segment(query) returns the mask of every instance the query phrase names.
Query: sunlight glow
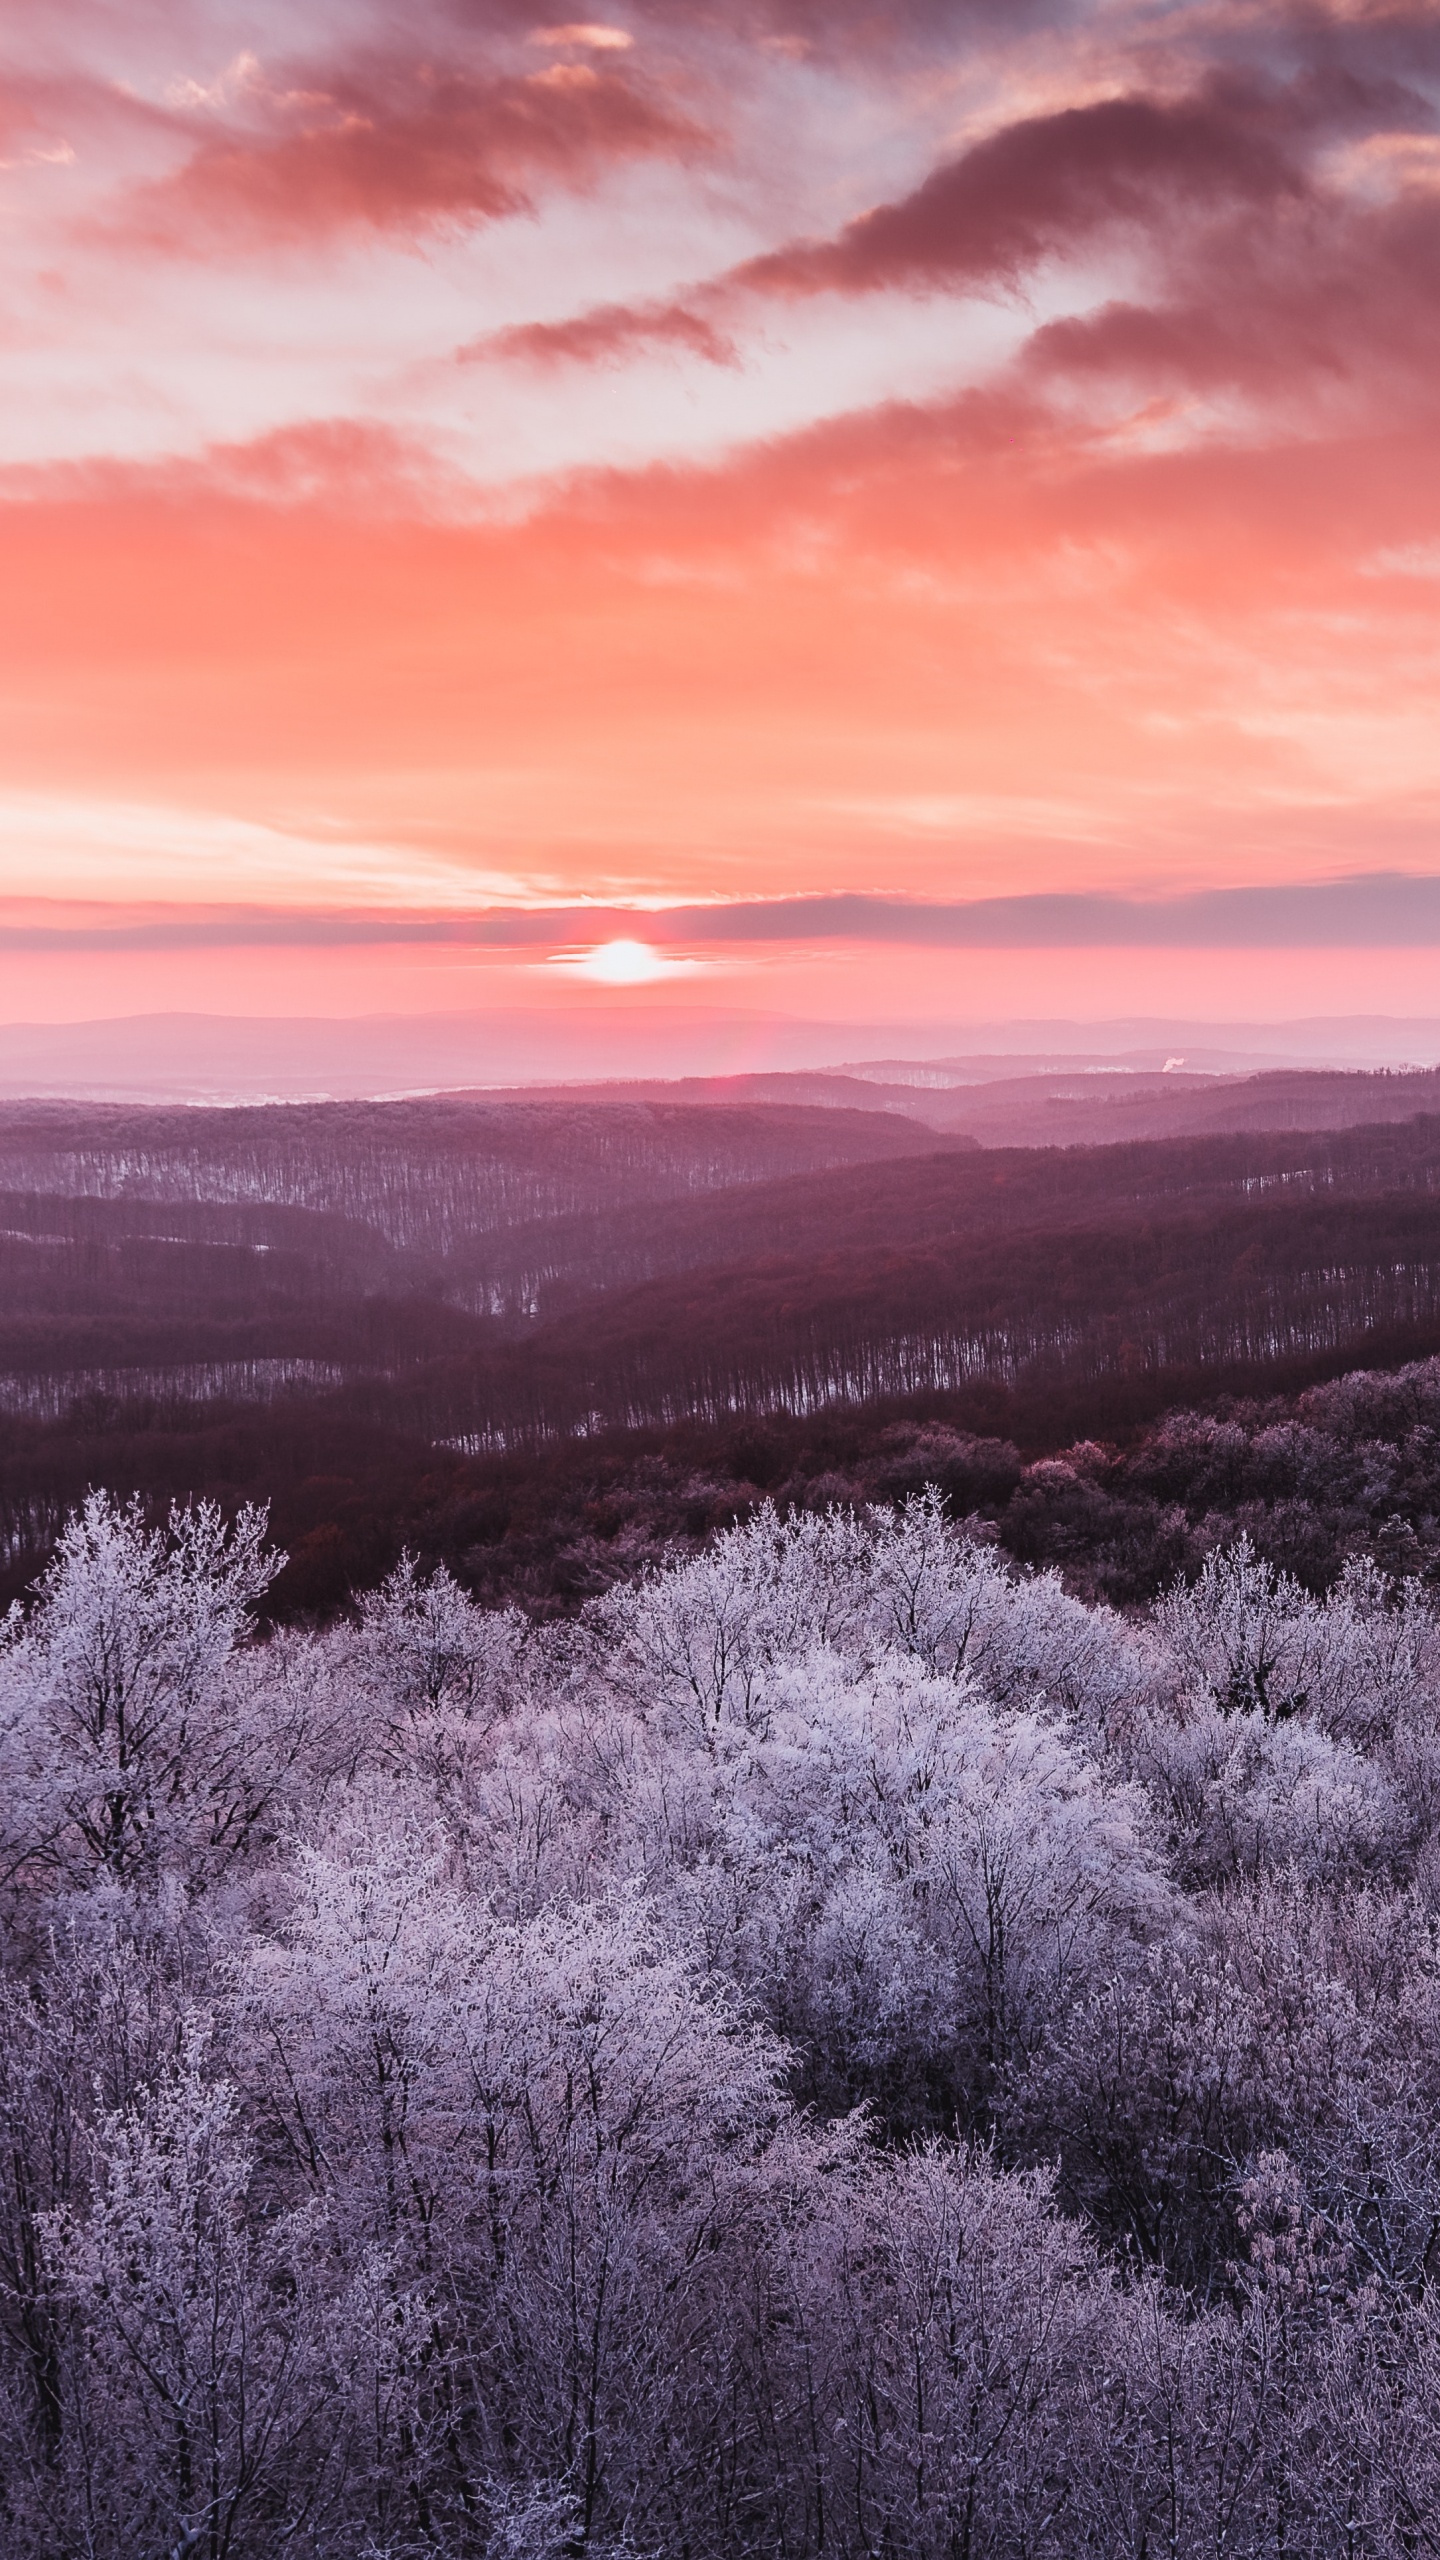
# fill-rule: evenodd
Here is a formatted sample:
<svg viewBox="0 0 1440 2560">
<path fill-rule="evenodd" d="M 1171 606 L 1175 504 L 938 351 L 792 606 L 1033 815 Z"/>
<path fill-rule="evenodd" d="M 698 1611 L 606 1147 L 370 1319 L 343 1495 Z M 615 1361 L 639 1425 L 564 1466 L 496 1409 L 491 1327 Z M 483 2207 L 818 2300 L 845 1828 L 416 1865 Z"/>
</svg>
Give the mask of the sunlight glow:
<svg viewBox="0 0 1440 2560">
<path fill-rule="evenodd" d="M 633 986 L 694 974 L 703 964 L 692 959 L 676 958 L 636 939 L 619 938 L 578 953 L 559 953 L 545 965 L 606 986 Z"/>
<path fill-rule="evenodd" d="M 1434 5 L 1408 0 L 873 5 L 513 9 L 20 0 L 6 12 L 0 167 L 6 258 L 0 376 L 0 1021 L 293 1005 L 309 1016 L 501 1000 L 545 1019 L 729 1003 L 833 1024 L 836 1056 L 856 1055 L 857 1026 L 933 1020 L 945 1055 L 966 1022 L 1131 1008 L 1138 964 L 1080 934 L 1088 900 L 1347 881 L 1440 880 L 1433 238 L 1440 236 Z M 1264 939 L 1232 949 L 1194 939 L 1139 972 L 1145 1003 L 1191 1025 L 1286 1007 L 1432 1019 L 1435 943 L 1313 942 L 1268 905 Z M 917 903 L 1074 896 L 1072 959 L 928 948 L 881 929 L 787 944 L 761 915 L 729 940 L 706 907 L 881 895 Z"/>
</svg>

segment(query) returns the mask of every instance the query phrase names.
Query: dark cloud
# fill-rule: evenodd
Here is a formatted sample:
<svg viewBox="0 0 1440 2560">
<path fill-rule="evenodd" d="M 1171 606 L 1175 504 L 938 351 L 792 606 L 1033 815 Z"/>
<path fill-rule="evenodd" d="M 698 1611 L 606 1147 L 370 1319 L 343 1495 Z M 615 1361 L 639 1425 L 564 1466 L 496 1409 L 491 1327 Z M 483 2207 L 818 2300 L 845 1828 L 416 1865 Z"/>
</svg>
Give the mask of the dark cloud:
<svg viewBox="0 0 1440 2560">
<path fill-rule="evenodd" d="M 132 922 L 27 922 L 0 927 L 0 950 L 36 951 L 425 945 L 539 952 L 586 948 L 619 936 L 683 948 L 837 941 L 955 949 L 1130 948 L 1204 949 L 1385 948 L 1440 945 L 1440 876 L 1379 872 L 1326 881 L 1221 888 L 1153 899 L 1085 891 L 941 902 L 847 894 L 642 909 L 592 906 L 482 911 L 471 916 L 348 915 L 259 909 L 153 914 Z"/>
<path fill-rule="evenodd" d="M 528 361 L 608 361 L 666 342 L 720 362 L 733 360 L 733 331 L 748 301 L 833 293 L 1015 291 L 1044 259 L 1081 250 L 1107 231 L 1126 228 L 1141 234 L 1152 251 L 1181 239 L 1186 228 L 1228 217 L 1268 223 L 1311 200 L 1304 148 L 1319 131 L 1328 137 L 1423 108 L 1393 83 L 1364 85 L 1347 74 L 1312 78 L 1287 91 L 1217 80 L 1198 93 L 1174 100 L 1131 94 L 1014 122 L 934 170 L 910 195 L 861 214 L 829 240 L 798 242 L 756 258 L 668 304 L 612 305 L 536 331 L 507 331 L 466 351 Z"/>
<path fill-rule="evenodd" d="M 1029 379 L 1089 390 L 1110 382 L 1131 396 L 1234 391 L 1266 403 L 1305 407 L 1314 424 L 1324 412 L 1314 404 L 1340 396 L 1348 410 L 1389 425 L 1435 407 L 1440 396 L 1432 353 L 1440 306 L 1440 193 L 1426 186 L 1388 202 L 1309 201 L 1294 218 L 1278 217 L 1259 230 L 1238 221 L 1214 228 L 1176 253 L 1161 295 L 1151 304 L 1121 301 L 1041 327 L 1028 342 L 1021 369 Z"/>
<path fill-rule="evenodd" d="M 767 46 L 798 58 L 833 61 L 891 57 L 911 52 L 946 55 L 978 36 L 1012 38 L 1038 28 L 1058 28 L 1084 18 L 1093 0 L 626 0 L 615 8 L 538 10 L 526 0 L 454 0 L 452 16 L 469 29 L 507 33 L 539 24 L 593 16 L 622 25 L 647 39 Z"/>
<path fill-rule="evenodd" d="M 1374 187 L 1347 194 L 1326 171 L 1324 153 L 1344 144 L 1373 151 L 1380 198 L 1386 194 L 1383 152 L 1428 140 L 1436 118 L 1426 94 L 1390 73 L 1324 60 L 1303 65 L 1285 79 L 1220 69 L 1182 96 L 1132 92 L 1010 123 L 932 171 L 910 195 L 863 212 L 828 239 L 790 242 L 664 303 L 605 306 L 541 328 L 503 331 L 464 353 L 539 364 L 613 362 L 666 345 L 715 362 L 733 362 L 747 308 L 819 295 L 1018 293 L 1044 261 L 1084 253 L 1122 234 L 1141 245 L 1157 289 L 1153 304 L 1115 304 L 1097 317 L 1063 322 L 1036 337 L 1034 361 L 1041 371 L 1143 376 L 1149 366 L 1160 380 L 1262 382 L 1298 365 L 1300 377 L 1345 370 L 1344 340 L 1352 325 L 1366 344 L 1392 308 L 1418 316 L 1430 307 L 1435 193 L 1411 189 L 1397 206 L 1378 202 Z"/>
<path fill-rule="evenodd" d="M 937 169 L 911 195 L 859 216 L 831 241 L 783 249 L 736 270 L 735 286 L 754 292 L 786 295 L 826 291 L 861 293 L 897 288 L 1014 285 L 1044 257 L 1075 247 L 1099 230 L 1117 224 L 1152 224 L 1177 208 L 1243 204 L 1258 209 L 1303 192 L 1305 181 L 1281 128 L 1239 98 L 1205 97 L 1172 103 L 1131 95 L 1013 123 Z"/>
</svg>

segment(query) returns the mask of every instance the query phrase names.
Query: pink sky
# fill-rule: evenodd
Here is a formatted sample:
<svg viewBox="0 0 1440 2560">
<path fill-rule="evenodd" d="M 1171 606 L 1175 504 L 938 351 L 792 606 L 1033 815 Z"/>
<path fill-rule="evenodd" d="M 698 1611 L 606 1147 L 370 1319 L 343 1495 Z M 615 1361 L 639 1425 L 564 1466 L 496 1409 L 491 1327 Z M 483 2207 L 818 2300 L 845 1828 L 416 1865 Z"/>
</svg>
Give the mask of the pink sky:
<svg viewBox="0 0 1440 2560">
<path fill-rule="evenodd" d="M 618 941 L 646 944 L 655 1002 L 846 1022 L 1134 1013 L 1440 1012 L 1440 469 L 1440 7 L 1415 0 L 1116 0 L 628 6 L 570 26 L 517 5 L 12 0 L 0 93 L 1 353 L 0 1021 L 160 1009 L 322 1014 L 611 1004 L 585 954 Z"/>
</svg>

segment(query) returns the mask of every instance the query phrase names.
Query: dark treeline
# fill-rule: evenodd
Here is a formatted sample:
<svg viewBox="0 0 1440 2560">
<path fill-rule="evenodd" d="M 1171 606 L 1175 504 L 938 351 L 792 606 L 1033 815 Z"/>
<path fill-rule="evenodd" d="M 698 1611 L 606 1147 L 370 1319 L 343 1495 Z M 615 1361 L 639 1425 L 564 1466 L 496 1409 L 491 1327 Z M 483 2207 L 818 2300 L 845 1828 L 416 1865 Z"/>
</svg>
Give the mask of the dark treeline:
<svg viewBox="0 0 1440 2560">
<path fill-rule="evenodd" d="M 78 1188 L 0 1193 L 0 1588 L 13 1597 L 39 1572 L 65 1514 L 94 1484 L 140 1495 L 158 1520 L 171 1498 L 267 1503 L 290 1562 L 266 1605 L 288 1615 L 330 1615 L 412 1548 L 481 1596 L 560 1612 L 774 1495 L 786 1504 L 895 1498 L 933 1478 L 958 1516 L 979 1512 L 1018 1562 L 1060 1564 L 1078 1591 L 1128 1604 L 1146 1600 L 1230 1524 L 1318 1590 L 1356 1546 L 1430 1570 L 1432 1499 L 1425 1465 L 1381 1508 L 1316 1495 L 1335 1461 L 1215 1494 L 1205 1471 L 1165 1492 L 1138 1455 L 1166 1413 L 1236 1406 L 1276 1417 L 1348 1370 L 1423 1361 L 1440 1350 L 1440 1119 L 1313 1134 L 1230 1136 L 1084 1150 L 937 1151 L 929 1133 L 834 1111 L 457 1104 L 198 1113 L 13 1110 L 1 1129 L 0 1169 Z M 417 1208 L 388 1193 L 408 1149 Z M 868 1160 L 813 1163 L 838 1146 Z"/>
<path fill-rule="evenodd" d="M 523 1326 L 560 1287 L 603 1287 L 651 1268 L 634 1244 L 663 1205 L 761 1184 L 802 1171 L 935 1151 L 936 1136 L 908 1119 L 873 1112 L 773 1106 L 700 1111 L 650 1103 L 625 1106 L 435 1102 L 177 1111 L 41 1105 L 0 1108 L 0 1374 L 41 1375 L 68 1365 L 57 1320 L 74 1327 L 71 1369 L 161 1368 L 167 1328 L 185 1329 L 179 1361 L 313 1358 L 369 1367 L 426 1357 L 436 1343 L 422 1300 L 466 1312 L 478 1337 Z M 349 1302 L 388 1300 L 396 1313 L 371 1322 L 372 1341 L 358 1337 Z"/>
<path fill-rule="evenodd" d="M 1190 1380 L 1264 1379 L 1267 1370 L 1320 1358 L 1342 1366 L 1369 1354 L 1395 1360 L 1440 1343 L 1440 1267 L 1433 1258 L 1438 1216 L 1433 1200 L 1392 1197 L 1108 1223 L 1101 1228 L 957 1241 L 947 1248 L 887 1248 L 811 1261 L 788 1257 L 658 1283 L 555 1319 L 518 1344 L 441 1361 L 374 1386 L 373 1411 L 440 1437 L 497 1442 L 745 1413 L 794 1412 L 958 1388 L 973 1380 L 1063 1387 L 1146 1374 L 1184 1393 Z"/>
<path fill-rule="evenodd" d="M 173 1109 L 43 1102 L 0 1105 L 0 1188 L 67 1198 L 256 1205 L 324 1212 L 372 1229 L 395 1246 L 433 1257 L 480 1233 L 549 1218 L 757 1181 L 816 1166 L 884 1158 L 934 1144 L 933 1136 L 863 1103 L 859 1109 L 835 1111 L 775 1103 L 697 1111 L 660 1100 L 596 1105 L 583 1095 L 533 1102 L 488 1098 Z"/>
<path fill-rule="evenodd" d="M 0 1605 L 21 1597 L 42 1570 L 66 1515 L 95 1484 L 138 1498 L 156 1525 L 175 1499 L 264 1504 L 288 1562 L 265 1597 L 267 1618 L 327 1620 L 384 1577 L 407 1549 L 427 1567 L 442 1565 L 478 1600 L 567 1616 L 607 1589 L 753 1515 L 762 1501 L 813 1513 L 832 1503 L 892 1505 L 934 1484 L 948 1507 L 1022 1566 L 1058 1568 L 1078 1596 L 1126 1607 L 1143 1604 L 1237 1534 L 1312 1593 L 1327 1592 L 1352 1556 L 1370 1556 L 1387 1572 L 1440 1582 L 1440 1360 L 1257 1396 L 1222 1394 L 1199 1408 L 1158 1411 L 1155 1379 L 1118 1380 L 1066 1391 L 983 1387 L 896 1404 L 701 1423 L 468 1456 L 348 1415 L 341 1397 L 280 1396 L 268 1402 L 87 1401 L 58 1423 L 0 1423 Z"/>
<path fill-rule="evenodd" d="M 1225 1139 L 1085 1152 L 1020 1152 L 909 1163 L 793 1180 L 654 1217 L 645 1244 L 652 1261 L 681 1265 L 680 1276 L 581 1297 L 515 1343 L 453 1356 L 374 1385 L 375 1416 L 435 1436 L 503 1445 L 534 1437 L 904 1398 L 981 1383 L 1066 1389 L 1140 1377 L 1167 1382 L 1161 1400 L 1308 1362 L 1413 1357 L 1440 1344 L 1440 1304 L 1435 1267 L 1440 1121 L 1297 1140 Z"/>
</svg>

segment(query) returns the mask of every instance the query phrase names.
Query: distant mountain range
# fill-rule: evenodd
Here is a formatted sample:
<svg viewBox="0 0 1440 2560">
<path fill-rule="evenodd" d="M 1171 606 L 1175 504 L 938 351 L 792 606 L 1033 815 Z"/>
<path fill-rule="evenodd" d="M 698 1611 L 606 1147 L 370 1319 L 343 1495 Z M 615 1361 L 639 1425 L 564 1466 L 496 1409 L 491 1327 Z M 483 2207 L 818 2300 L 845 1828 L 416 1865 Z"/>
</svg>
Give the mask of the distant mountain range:
<svg viewBox="0 0 1440 2560">
<path fill-rule="evenodd" d="M 1158 1073 L 1176 1058 L 1192 1073 L 1243 1075 L 1271 1068 L 1391 1067 L 1440 1062 L 1440 1018 L 1313 1017 L 1279 1024 L 1220 1024 L 1158 1018 L 1080 1023 L 1072 1021 L 828 1023 L 709 1008 L 658 990 L 643 999 L 587 988 L 579 1001 L 462 1012 L 346 1018 L 257 1017 L 170 1013 L 62 1023 L 0 1023 L 0 1095 L 147 1102 L 222 1103 L 366 1098 L 615 1079 L 824 1071 L 905 1085 L 1101 1070 Z"/>
<path fill-rule="evenodd" d="M 786 1104 L 813 1108 L 880 1111 L 906 1117 L 947 1136 L 966 1135 L 984 1146 L 1071 1147 L 1238 1131 L 1327 1129 L 1403 1120 L 1440 1108 L 1440 1070 L 1270 1069 L 1242 1074 L 1114 1066 L 1098 1059 L 1015 1076 L 998 1071 L 1003 1062 L 970 1060 L 928 1062 L 923 1081 L 894 1079 L 876 1067 L 591 1086 L 581 1089 L 592 1103 L 665 1103 L 704 1107 Z M 562 1098 L 554 1087 L 531 1089 L 526 1098 L 542 1101 Z"/>
</svg>

